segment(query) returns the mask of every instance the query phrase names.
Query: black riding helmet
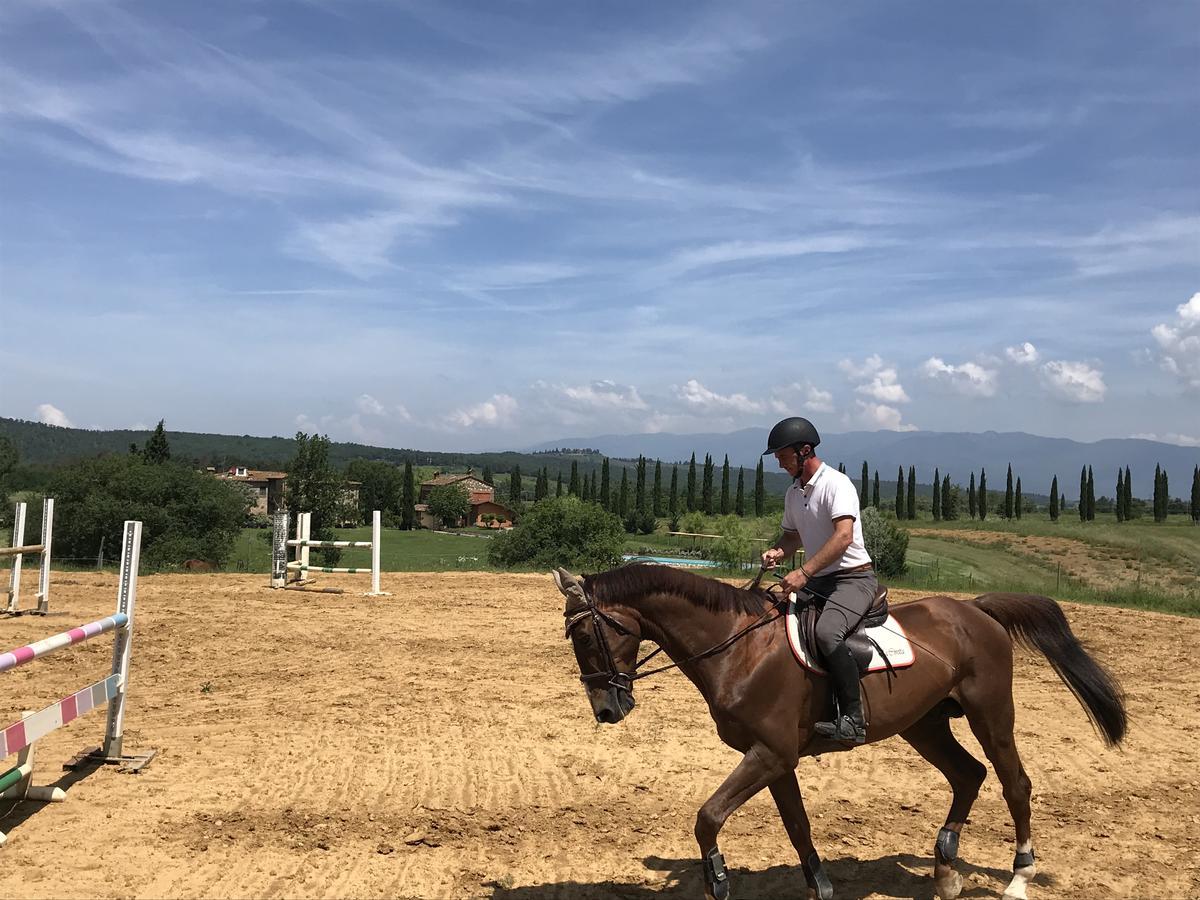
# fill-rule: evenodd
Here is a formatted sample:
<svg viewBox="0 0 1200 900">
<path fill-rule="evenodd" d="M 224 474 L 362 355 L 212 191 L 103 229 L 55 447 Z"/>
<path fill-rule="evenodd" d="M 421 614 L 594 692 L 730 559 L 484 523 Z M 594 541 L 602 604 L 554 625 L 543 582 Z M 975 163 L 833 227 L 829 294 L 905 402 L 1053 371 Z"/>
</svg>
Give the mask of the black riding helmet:
<svg viewBox="0 0 1200 900">
<path fill-rule="evenodd" d="M 768 437 L 767 448 L 762 455 L 771 455 L 786 447 L 804 444 L 809 444 L 815 448 L 820 442 L 820 437 L 816 429 L 809 420 L 801 417 L 789 417 L 780 421 L 772 428 Z"/>
</svg>

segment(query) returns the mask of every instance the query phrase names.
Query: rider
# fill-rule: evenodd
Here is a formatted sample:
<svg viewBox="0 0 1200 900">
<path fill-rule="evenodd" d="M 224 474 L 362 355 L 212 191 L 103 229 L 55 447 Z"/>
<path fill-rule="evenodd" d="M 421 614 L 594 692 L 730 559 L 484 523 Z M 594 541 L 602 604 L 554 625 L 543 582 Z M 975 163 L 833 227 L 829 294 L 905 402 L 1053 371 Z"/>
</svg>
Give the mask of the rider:
<svg viewBox="0 0 1200 900">
<path fill-rule="evenodd" d="M 780 467 L 795 479 L 785 495 L 782 534 L 775 546 L 762 553 L 763 565 L 771 568 L 803 546 L 806 559 L 781 580 L 786 591 L 797 592 L 806 587 L 827 599 L 816 626 L 816 642 L 825 659 L 841 712 L 835 721 L 816 723 L 815 730 L 819 735 L 852 745 L 865 743 L 866 731 L 857 665 L 844 640 L 869 610 L 877 589 L 875 573 L 863 541 L 858 491 L 849 477 L 819 460 L 814 451 L 821 438 L 812 423 L 801 417 L 789 417 L 777 423 L 770 432 L 765 455 L 774 454 Z"/>
</svg>

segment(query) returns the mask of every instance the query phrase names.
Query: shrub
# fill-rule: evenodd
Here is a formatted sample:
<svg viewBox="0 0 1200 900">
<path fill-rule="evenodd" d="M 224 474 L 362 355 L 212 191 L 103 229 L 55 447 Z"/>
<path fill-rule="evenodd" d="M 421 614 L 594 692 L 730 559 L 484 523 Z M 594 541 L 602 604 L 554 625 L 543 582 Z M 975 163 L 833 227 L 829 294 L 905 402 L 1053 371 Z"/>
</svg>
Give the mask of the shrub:
<svg viewBox="0 0 1200 900">
<path fill-rule="evenodd" d="M 882 577 L 895 577 L 903 574 L 906 568 L 905 561 L 909 537 L 908 532 L 896 525 L 894 520 L 883 516 L 874 507 L 868 507 L 862 511 L 862 530 L 867 552 L 871 556 L 877 573 Z"/>
<path fill-rule="evenodd" d="M 490 543 L 488 554 L 490 564 L 505 568 L 522 567 L 550 568 L 561 565 L 576 570 L 604 570 L 620 563 L 624 540 L 624 531 L 620 519 L 594 503 L 586 503 L 575 497 L 565 496 L 560 498 L 547 498 L 533 505 L 511 531 L 497 535 Z"/>
<path fill-rule="evenodd" d="M 623 524 L 626 532 L 632 534 L 639 533 L 644 535 L 653 533 L 657 526 L 657 521 L 650 511 L 640 512 L 634 510 L 629 513 Z"/>
<path fill-rule="evenodd" d="M 749 558 L 751 550 L 751 543 L 749 531 L 740 518 L 734 515 L 727 515 L 716 521 L 716 528 L 721 537 L 713 543 L 710 551 L 713 558 L 727 569 L 740 569 Z"/>
</svg>

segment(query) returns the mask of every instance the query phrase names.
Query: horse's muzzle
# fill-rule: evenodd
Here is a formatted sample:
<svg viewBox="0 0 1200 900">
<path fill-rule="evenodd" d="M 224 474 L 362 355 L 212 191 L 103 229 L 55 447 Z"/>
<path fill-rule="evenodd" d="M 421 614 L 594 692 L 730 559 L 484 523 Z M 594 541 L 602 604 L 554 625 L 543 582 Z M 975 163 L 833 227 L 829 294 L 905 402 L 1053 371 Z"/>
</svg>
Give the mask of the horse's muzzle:
<svg viewBox="0 0 1200 900">
<path fill-rule="evenodd" d="M 597 722 L 603 724 L 614 724 L 619 722 L 635 708 L 636 702 L 629 687 L 610 687 L 605 695 L 605 701 L 594 709 Z"/>
</svg>

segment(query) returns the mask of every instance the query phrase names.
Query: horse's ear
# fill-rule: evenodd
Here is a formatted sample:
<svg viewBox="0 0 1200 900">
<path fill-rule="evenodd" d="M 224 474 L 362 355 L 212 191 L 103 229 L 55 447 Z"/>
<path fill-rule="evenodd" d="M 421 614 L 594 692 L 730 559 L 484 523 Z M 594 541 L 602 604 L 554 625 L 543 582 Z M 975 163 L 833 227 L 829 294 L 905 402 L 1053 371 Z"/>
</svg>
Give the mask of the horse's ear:
<svg viewBox="0 0 1200 900">
<path fill-rule="evenodd" d="M 564 568 L 556 567 L 552 574 L 556 584 L 562 594 L 569 599 L 582 603 L 586 603 L 586 596 L 581 583 L 579 579 Z"/>
</svg>

